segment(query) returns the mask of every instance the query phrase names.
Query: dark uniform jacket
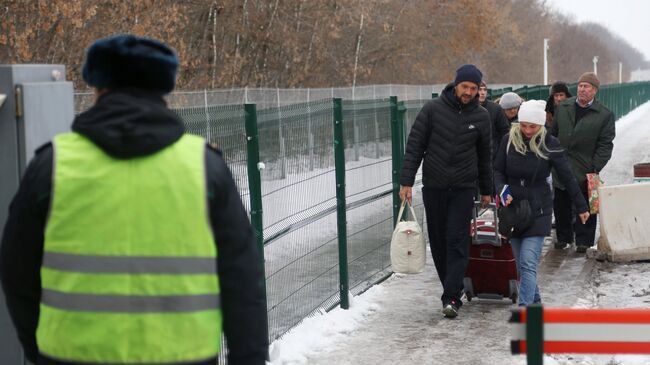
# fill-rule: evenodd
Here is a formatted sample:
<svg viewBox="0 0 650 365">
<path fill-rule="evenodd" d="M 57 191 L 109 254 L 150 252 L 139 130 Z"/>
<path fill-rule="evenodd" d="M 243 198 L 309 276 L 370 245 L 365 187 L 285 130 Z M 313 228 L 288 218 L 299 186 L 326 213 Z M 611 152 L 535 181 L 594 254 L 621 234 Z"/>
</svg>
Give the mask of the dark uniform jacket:
<svg viewBox="0 0 650 365">
<path fill-rule="evenodd" d="M 576 97 L 571 97 L 563 101 L 556 107 L 552 129 L 552 134 L 558 138 L 562 146 L 566 151 L 575 177 L 582 191 L 586 193 L 586 173 L 600 172 L 605 166 L 611 157 L 613 146 L 613 140 L 615 136 L 615 116 L 602 104 L 595 99 L 581 119 L 576 122 Z M 565 186 L 556 179 L 556 173 L 553 174 L 554 187 L 565 190 Z"/>
<path fill-rule="evenodd" d="M 267 316 L 262 284 L 263 280 L 259 254 L 248 218 L 231 174 L 219 152 L 206 146 L 205 157 L 210 219 L 218 251 L 218 271 L 220 282 L 223 329 L 228 342 L 229 364 L 264 364 L 267 353 L 268 341 L 265 329 Z M 9 311 L 27 358 L 38 364 L 67 364 L 62 362 L 39 356 L 35 335 L 39 314 L 40 290 L 40 268 L 42 261 L 45 228 L 50 202 L 52 187 L 53 150 L 50 143 L 39 149 L 27 168 L 21 182 L 19 190 L 11 203 L 9 217 L 4 231 L 0 253 L 0 275 Z M 137 90 L 116 90 L 100 97 L 97 104 L 74 120 L 72 130 L 84 135 L 113 157 L 125 159 L 152 154 L 177 141 L 185 131 L 179 116 L 167 108 L 161 96 Z M 215 364 L 215 359 L 195 364 Z"/>
<path fill-rule="evenodd" d="M 521 237 L 538 236 L 549 236 L 551 229 L 551 215 L 553 211 L 551 188 L 546 180 L 550 173 L 552 168 L 557 172 L 557 177 L 568 189 L 569 194 L 579 213 L 587 211 L 588 207 L 586 202 L 578 187 L 575 179 L 570 169 L 569 164 L 558 140 L 554 137 L 547 134 L 545 142 L 549 150 L 548 154 L 549 160 L 540 159 L 529 149 L 525 155 L 520 154 L 512 145 L 507 149 L 509 135 L 502 138 L 495 162 L 495 177 L 496 191 L 500 192 L 505 184 L 509 185 L 514 200 L 525 198 L 529 200 L 532 212 L 535 218 L 534 222 L 529 229 L 522 233 Z"/>
<path fill-rule="evenodd" d="M 490 117 L 487 110 L 479 105 L 478 96 L 467 105 L 463 105 L 454 94 L 453 84 L 449 84 L 438 98 L 432 100 L 425 104 L 417 116 L 408 138 L 400 183 L 404 186 L 413 186 L 416 173 L 423 159 L 423 186 L 435 189 L 451 190 L 475 188 L 478 179 L 481 195 L 491 195 L 493 186 L 492 179 Z"/>
<path fill-rule="evenodd" d="M 501 140 L 503 136 L 508 134 L 510 129 L 510 123 L 507 118 L 501 106 L 491 101 L 487 100 L 480 105 L 487 109 L 490 116 L 492 131 L 492 155 L 494 159 L 496 157 L 496 153 L 499 147 Z"/>
</svg>

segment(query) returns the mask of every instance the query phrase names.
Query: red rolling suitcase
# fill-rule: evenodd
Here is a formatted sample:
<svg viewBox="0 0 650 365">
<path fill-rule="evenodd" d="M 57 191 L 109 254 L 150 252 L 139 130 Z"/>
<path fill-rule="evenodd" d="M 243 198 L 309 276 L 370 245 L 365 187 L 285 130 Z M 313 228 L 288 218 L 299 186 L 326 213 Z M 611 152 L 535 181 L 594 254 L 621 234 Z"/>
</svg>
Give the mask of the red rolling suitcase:
<svg viewBox="0 0 650 365">
<path fill-rule="evenodd" d="M 492 218 L 485 214 L 479 215 L 478 209 L 479 205 L 475 206 L 471 230 L 471 242 L 468 265 L 463 282 L 467 300 L 471 301 L 474 297 L 486 299 L 499 299 L 510 298 L 513 303 L 517 303 L 518 293 L 517 281 L 518 277 L 515 259 L 508 239 L 500 235 L 497 229 L 498 223 L 495 204 L 490 204 L 488 209 L 492 214 Z"/>
</svg>

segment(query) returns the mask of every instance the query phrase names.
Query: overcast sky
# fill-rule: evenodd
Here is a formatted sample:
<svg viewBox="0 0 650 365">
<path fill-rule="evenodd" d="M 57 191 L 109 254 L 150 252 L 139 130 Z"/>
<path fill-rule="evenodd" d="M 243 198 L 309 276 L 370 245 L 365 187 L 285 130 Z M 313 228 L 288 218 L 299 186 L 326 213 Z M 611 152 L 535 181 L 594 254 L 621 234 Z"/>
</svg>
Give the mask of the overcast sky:
<svg viewBox="0 0 650 365">
<path fill-rule="evenodd" d="M 547 0 L 547 3 L 564 14 L 570 16 L 578 23 L 588 21 L 598 23 L 604 26 L 614 33 L 621 37 L 645 55 L 646 60 L 650 60 L 650 0 Z"/>
</svg>

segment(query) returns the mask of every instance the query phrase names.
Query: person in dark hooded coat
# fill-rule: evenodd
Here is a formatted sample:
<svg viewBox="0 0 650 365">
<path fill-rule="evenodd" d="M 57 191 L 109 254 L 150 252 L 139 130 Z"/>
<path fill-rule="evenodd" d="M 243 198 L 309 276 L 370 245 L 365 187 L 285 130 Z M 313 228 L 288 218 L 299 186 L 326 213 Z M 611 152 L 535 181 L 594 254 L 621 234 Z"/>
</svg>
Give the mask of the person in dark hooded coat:
<svg viewBox="0 0 650 365">
<path fill-rule="evenodd" d="M 485 81 L 483 80 L 479 88 L 479 103 L 488 111 L 491 120 L 492 146 L 492 153 L 493 159 L 496 155 L 496 152 L 499 146 L 500 141 L 504 135 L 508 134 L 509 130 L 510 124 L 503 110 L 500 105 L 488 99 L 487 96 L 488 91 Z"/>
<path fill-rule="evenodd" d="M 163 96 L 174 89 L 178 59 L 173 49 L 156 40 L 128 35 L 119 35 L 97 41 L 89 48 L 83 70 L 84 81 L 95 88 L 96 102 L 90 109 L 77 116 L 72 123 L 72 132 L 57 136 L 54 141 L 39 148 L 27 168 L 12 202 L 2 238 L 0 254 L 0 275 L 10 315 L 27 359 L 38 365 L 60 365 L 86 363 L 155 363 L 195 365 L 215 364 L 219 350 L 220 322 L 227 339 L 228 364 L 264 364 L 268 354 L 267 317 L 260 252 L 234 180 L 219 151 L 208 146 L 200 137 L 186 135 L 182 120 L 167 106 Z M 142 171 L 155 171 L 161 173 L 141 180 L 129 179 Z M 74 255 L 90 247 L 97 251 L 109 250 L 112 254 Z M 94 235 L 102 227 L 101 243 L 80 239 Z M 108 167 L 126 178 L 121 180 L 103 173 Z M 79 224 L 90 214 L 100 217 L 93 224 Z M 132 330 L 109 335 L 128 321 Z M 58 333 L 62 323 L 80 330 Z M 66 252 L 50 252 L 55 242 L 61 247 L 68 247 Z M 186 188 L 177 181 L 192 181 L 197 189 Z M 96 161 L 103 161 L 95 165 L 79 165 L 76 161 Z M 71 145 L 89 153 L 68 153 Z M 153 256 L 137 255 L 145 249 L 159 254 Z M 202 236 L 193 236 L 193 227 L 200 227 Z M 177 235 L 181 229 L 197 239 Z M 122 318 L 106 325 L 107 317 Z M 203 252 L 198 257 L 181 253 Z M 161 209 L 160 205 L 176 207 L 180 209 Z M 124 193 L 132 197 L 135 202 L 124 199 Z M 174 223 L 164 226 L 159 219 Z M 135 236 L 133 244 L 123 242 Z M 57 169 L 66 160 L 65 170 Z M 200 218 L 188 221 L 187 215 Z M 91 331 L 97 336 L 83 336 Z"/>
<path fill-rule="evenodd" d="M 570 92 L 566 83 L 562 81 L 556 81 L 550 88 L 549 96 L 547 100 L 545 109 L 546 113 L 546 127 L 551 130 L 553 123 L 553 118 L 555 113 L 555 109 L 558 104 L 564 100 L 573 96 Z"/>
<path fill-rule="evenodd" d="M 499 100 L 499 104 L 503 110 L 507 118 L 509 125 L 511 125 L 518 122 L 518 111 L 522 101 L 521 97 L 517 94 L 513 92 L 507 92 L 501 96 Z"/>
</svg>

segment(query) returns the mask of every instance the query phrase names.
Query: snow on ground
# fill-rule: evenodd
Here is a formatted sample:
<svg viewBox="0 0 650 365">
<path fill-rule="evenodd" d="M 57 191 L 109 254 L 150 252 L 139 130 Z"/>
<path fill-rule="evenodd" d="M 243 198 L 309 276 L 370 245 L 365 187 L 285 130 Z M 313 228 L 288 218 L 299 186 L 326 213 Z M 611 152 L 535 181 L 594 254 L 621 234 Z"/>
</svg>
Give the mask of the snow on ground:
<svg viewBox="0 0 650 365">
<path fill-rule="evenodd" d="M 272 344 L 271 359 L 273 365 L 298 364 L 455 364 L 526 364 L 525 356 L 510 355 L 508 318 L 513 305 L 508 301 L 475 300 L 464 304 L 457 319 L 449 320 L 442 318 L 439 298 L 441 287 L 429 255 L 425 272 L 418 275 L 394 275 L 383 283 L 352 299 L 351 308 L 347 311 L 338 309 L 304 320 L 302 324 Z M 549 238 L 545 245 L 539 273 L 539 283 L 545 305 L 590 308 L 606 307 L 615 308 L 648 307 L 650 302 L 650 262 L 619 264 L 589 260 L 570 249 L 553 250 Z M 632 167 L 634 163 L 650 160 L 650 101 L 617 121 L 617 135 L 612 159 L 602 173 L 606 184 L 631 183 L 633 174 Z M 624 355 L 546 355 L 544 364 L 559 365 L 631 365 L 650 364 L 650 356 Z"/>
<path fill-rule="evenodd" d="M 642 162 L 650 162 L 650 102 L 646 102 L 618 120 L 616 123 L 616 135 L 612 157 L 601 174 L 606 185 L 615 185 L 632 183 L 633 179 L 633 165 Z"/>
<path fill-rule="evenodd" d="M 366 319 L 379 309 L 377 302 L 384 294 L 384 286 L 377 285 L 372 287 L 362 295 L 354 297 L 350 294 L 350 308 L 346 311 L 339 307 L 327 313 L 323 312 L 313 317 L 305 319 L 301 324 L 283 337 L 281 341 L 277 341 L 272 344 L 270 351 L 271 358 L 274 363 L 291 364 L 291 363 L 300 364 L 308 363 L 308 358 L 316 356 L 321 350 L 339 341 L 344 341 L 346 336 L 353 335 Z"/>
</svg>

